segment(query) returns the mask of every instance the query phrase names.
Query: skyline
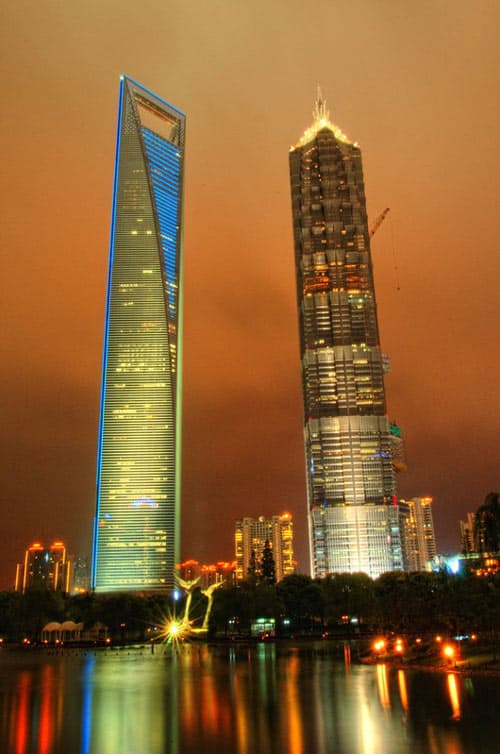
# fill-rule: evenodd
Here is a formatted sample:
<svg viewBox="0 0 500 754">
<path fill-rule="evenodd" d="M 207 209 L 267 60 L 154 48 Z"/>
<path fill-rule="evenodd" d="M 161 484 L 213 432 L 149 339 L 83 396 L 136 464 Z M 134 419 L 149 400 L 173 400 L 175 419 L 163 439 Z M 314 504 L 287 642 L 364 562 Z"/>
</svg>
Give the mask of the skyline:
<svg viewBox="0 0 500 754">
<path fill-rule="evenodd" d="M 3 301 L 6 329 L 2 346 L 4 413 L 3 431 L 4 533 L 0 577 L 5 588 L 13 582 L 15 564 L 30 541 L 63 539 L 72 553 L 90 552 L 101 359 L 118 76 L 125 72 L 177 104 L 189 117 L 186 181 L 184 414 L 182 556 L 211 561 L 231 555 L 234 520 L 247 516 L 293 513 L 299 567 L 307 565 L 305 484 L 287 151 L 307 125 L 319 80 L 334 120 L 362 149 L 370 225 L 386 206 L 392 209 L 373 240 L 372 249 L 383 350 L 391 355 L 392 372 L 386 377 L 390 416 L 402 427 L 409 470 L 398 478 L 400 497 L 433 496 L 438 550 L 459 549 L 458 521 L 498 488 L 496 440 L 500 422 L 500 400 L 493 381 L 498 368 L 496 291 L 500 262 L 496 249 L 500 154 L 497 137 L 499 52 L 496 37 L 500 9 L 485 1 L 472 8 L 463 2 L 400 9 L 361 1 L 348 6 L 319 2 L 316 22 L 311 26 L 307 9 L 281 1 L 273 5 L 215 2 L 207 7 L 149 1 L 147 14 L 130 6 L 119 14 L 116 2 L 90 13 L 82 6 L 4 7 L 2 66 L 6 106 L 1 125 L 7 152 L 1 179 L 5 222 L 2 231 Z"/>
</svg>

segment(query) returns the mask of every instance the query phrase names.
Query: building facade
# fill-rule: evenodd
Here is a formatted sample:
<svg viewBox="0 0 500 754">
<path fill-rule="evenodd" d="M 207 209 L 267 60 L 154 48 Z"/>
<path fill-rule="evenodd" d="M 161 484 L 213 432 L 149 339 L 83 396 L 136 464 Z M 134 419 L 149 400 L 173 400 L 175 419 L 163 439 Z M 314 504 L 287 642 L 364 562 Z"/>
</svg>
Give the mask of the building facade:
<svg viewBox="0 0 500 754">
<path fill-rule="evenodd" d="M 172 589 L 175 563 L 179 561 L 182 326 L 182 204 L 185 115 L 132 79 L 121 77 L 105 328 L 97 468 L 97 496 L 92 563 L 91 586 L 99 592 Z"/>
<path fill-rule="evenodd" d="M 48 549 L 38 542 L 31 545 L 27 549 L 22 563 L 18 563 L 16 567 L 15 590 L 23 593 L 29 588 L 41 588 L 69 593 L 71 585 L 71 562 L 67 555 L 66 548 L 63 542 L 55 541 Z"/>
<path fill-rule="evenodd" d="M 387 416 L 384 383 L 384 361 L 380 345 L 360 149 L 331 122 L 324 102 L 319 95 L 314 112 L 314 122 L 290 153 L 291 189 L 304 413 L 304 434 L 312 575 L 319 578 L 331 573 L 364 571 L 374 578 L 384 571 L 402 567 L 393 455 L 394 441 Z"/>
<path fill-rule="evenodd" d="M 257 518 L 246 517 L 236 522 L 235 531 L 236 580 L 245 579 L 254 567 L 257 577 L 260 573 L 260 566 L 266 542 L 268 542 L 271 549 L 275 567 L 275 573 L 276 581 L 280 581 L 286 576 L 295 572 L 296 564 L 294 560 L 293 543 L 293 522 L 292 517 L 288 512 L 282 515 L 266 518 L 262 516 Z"/>
<path fill-rule="evenodd" d="M 409 500 L 399 500 L 399 506 L 400 526 L 403 554 L 404 569 L 410 572 L 426 570 L 429 568 L 429 563 L 437 554 L 432 508 L 433 499 L 429 497 L 416 497 Z"/>
</svg>

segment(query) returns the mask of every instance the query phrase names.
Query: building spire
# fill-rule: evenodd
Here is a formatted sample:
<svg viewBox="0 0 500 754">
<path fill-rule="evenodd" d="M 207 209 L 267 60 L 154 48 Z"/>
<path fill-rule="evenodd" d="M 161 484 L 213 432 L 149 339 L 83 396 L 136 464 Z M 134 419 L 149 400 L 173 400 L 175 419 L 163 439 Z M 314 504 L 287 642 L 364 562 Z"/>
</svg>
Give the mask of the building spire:
<svg viewBox="0 0 500 754">
<path fill-rule="evenodd" d="M 329 112 L 326 107 L 326 99 L 323 98 L 320 86 L 318 83 L 317 88 L 317 95 L 315 103 L 313 110 L 313 114 L 314 122 L 316 123 L 322 120 L 329 121 Z"/>
<path fill-rule="evenodd" d="M 330 119 L 330 114 L 326 104 L 326 99 L 323 97 L 319 83 L 317 89 L 317 94 L 313 110 L 313 124 L 308 128 L 295 146 L 290 148 L 293 150 L 298 147 L 303 146 L 315 138 L 319 131 L 326 128 L 330 130 L 339 141 L 346 143 L 353 143 Z"/>
</svg>

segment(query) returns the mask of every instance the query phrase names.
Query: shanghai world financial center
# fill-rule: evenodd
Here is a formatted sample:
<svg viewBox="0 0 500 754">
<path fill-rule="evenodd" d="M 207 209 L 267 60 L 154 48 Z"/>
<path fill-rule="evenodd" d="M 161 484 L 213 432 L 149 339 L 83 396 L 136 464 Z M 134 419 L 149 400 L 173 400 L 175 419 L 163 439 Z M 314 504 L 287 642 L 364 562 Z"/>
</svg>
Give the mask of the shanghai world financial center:
<svg viewBox="0 0 500 754">
<path fill-rule="evenodd" d="M 97 498 L 92 565 L 92 587 L 99 592 L 172 589 L 175 563 L 179 561 L 181 394 L 182 340 L 182 198 L 185 120 L 183 113 L 128 77 L 121 77 L 105 328 L 97 468 Z"/>
</svg>

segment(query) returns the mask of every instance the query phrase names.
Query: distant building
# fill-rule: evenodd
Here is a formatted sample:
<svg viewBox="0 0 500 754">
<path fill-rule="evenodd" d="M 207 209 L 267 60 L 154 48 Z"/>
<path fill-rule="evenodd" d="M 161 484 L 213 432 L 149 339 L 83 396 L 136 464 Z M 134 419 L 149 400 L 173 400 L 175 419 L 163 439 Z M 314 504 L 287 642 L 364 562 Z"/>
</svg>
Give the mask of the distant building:
<svg viewBox="0 0 500 754">
<path fill-rule="evenodd" d="M 498 574 L 500 570 L 500 553 L 473 553 L 459 560 L 462 569 L 478 577 L 487 577 Z"/>
<path fill-rule="evenodd" d="M 486 496 L 484 503 L 477 510 L 474 519 L 474 539 L 475 551 L 483 554 L 496 553 L 500 553 L 500 493 L 492 492 Z"/>
<path fill-rule="evenodd" d="M 205 589 L 215 583 L 224 583 L 229 585 L 233 583 L 236 564 L 235 560 L 234 562 L 219 561 L 213 564 L 203 564 L 196 560 L 191 559 L 176 565 L 176 570 L 181 579 L 188 582 L 200 578 L 199 585 L 201 589 Z"/>
<path fill-rule="evenodd" d="M 16 571 L 15 590 L 24 593 L 27 589 L 36 587 L 65 592 L 70 592 L 71 566 L 71 561 L 68 559 L 65 544 L 57 540 L 49 548 L 45 548 L 41 543 L 35 543 L 27 548 L 23 562 L 17 564 Z"/>
<path fill-rule="evenodd" d="M 463 554 L 467 554 L 475 552 L 474 524 L 475 520 L 475 516 L 473 512 L 468 512 L 465 521 L 459 521 L 460 533 L 461 550 Z"/>
<path fill-rule="evenodd" d="M 276 582 L 295 572 L 295 564 L 293 552 L 293 522 L 292 517 L 288 512 L 280 516 L 274 516 L 268 520 L 262 516 L 256 519 L 248 517 L 236 521 L 235 532 L 236 580 L 242 580 L 248 576 L 253 561 L 258 575 L 266 540 L 268 541 L 272 551 L 275 566 Z"/>
<path fill-rule="evenodd" d="M 90 587 L 90 571 L 88 558 L 84 557 L 79 557 L 73 560 L 73 575 L 71 588 L 71 592 L 75 594 L 79 594 L 88 592 Z"/>
<path fill-rule="evenodd" d="M 399 516 L 404 568 L 409 572 L 427 570 L 428 562 L 434 558 L 437 553 L 432 510 L 432 497 L 416 497 L 409 500 L 399 500 Z"/>
</svg>

